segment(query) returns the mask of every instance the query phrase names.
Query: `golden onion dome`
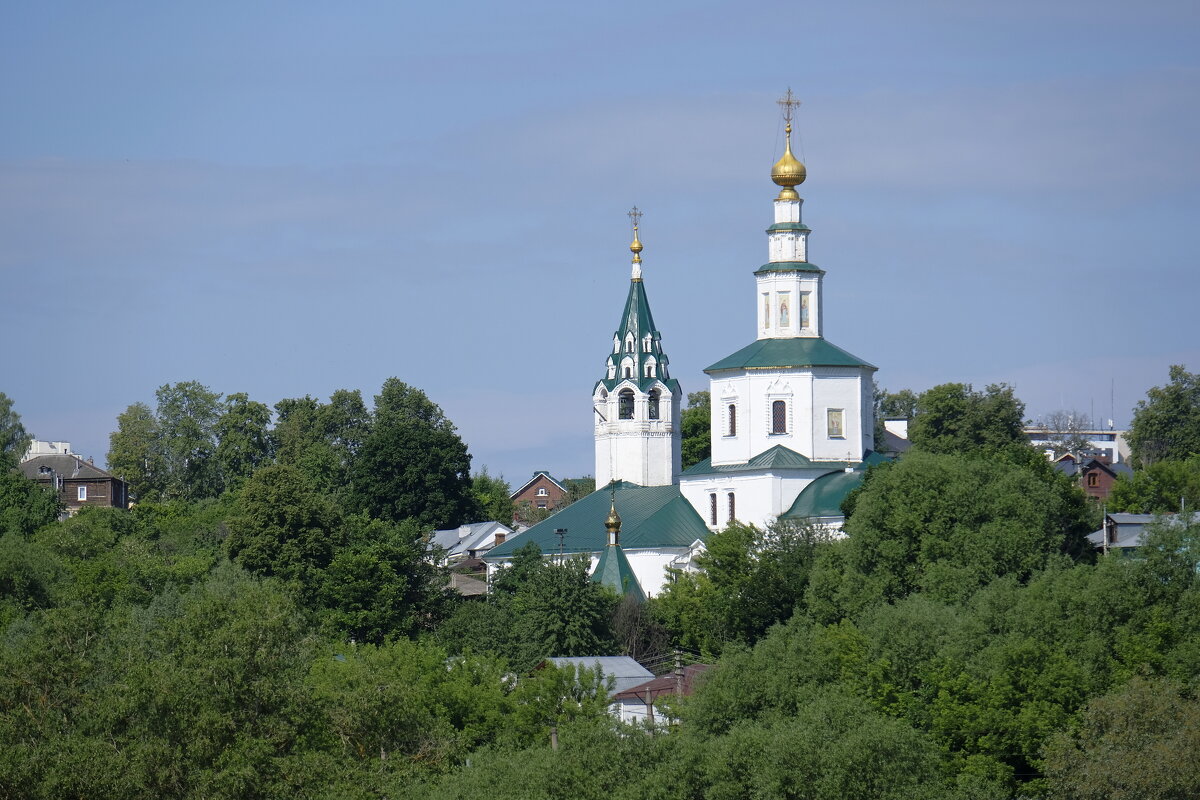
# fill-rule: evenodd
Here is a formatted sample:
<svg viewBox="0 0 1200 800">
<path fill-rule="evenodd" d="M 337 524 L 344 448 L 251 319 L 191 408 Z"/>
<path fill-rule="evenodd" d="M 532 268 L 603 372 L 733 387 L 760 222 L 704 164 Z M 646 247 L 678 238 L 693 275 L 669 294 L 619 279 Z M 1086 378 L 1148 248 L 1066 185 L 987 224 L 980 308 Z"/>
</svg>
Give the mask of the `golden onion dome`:
<svg viewBox="0 0 1200 800">
<path fill-rule="evenodd" d="M 634 236 L 629 248 L 634 255 L 634 262 L 640 262 L 640 254 L 644 248 L 638 236 L 636 226 L 634 229 Z"/>
<path fill-rule="evenodd" d="M 771 176 L 774 183 L 784 188 L 780 192 L 779 199 L 799 199 L 794 187 L 804 182 L 806 178 L 806 169 L 803 163 L 796 159 L 792 153 L 790 146 L 791 125 L 789 123 L 786 128 L 786 142 L 785 153 L 775 164 L 772 169 Z"/>
<path fill-rule="evenodd" d="M 615 508 L 615 497 L 613 503 L 610 509 L 610 513 L 605 522 L 605 527 L 610 534 L 619 532 L 621 524 L 621 519 Z"/>
</svg>

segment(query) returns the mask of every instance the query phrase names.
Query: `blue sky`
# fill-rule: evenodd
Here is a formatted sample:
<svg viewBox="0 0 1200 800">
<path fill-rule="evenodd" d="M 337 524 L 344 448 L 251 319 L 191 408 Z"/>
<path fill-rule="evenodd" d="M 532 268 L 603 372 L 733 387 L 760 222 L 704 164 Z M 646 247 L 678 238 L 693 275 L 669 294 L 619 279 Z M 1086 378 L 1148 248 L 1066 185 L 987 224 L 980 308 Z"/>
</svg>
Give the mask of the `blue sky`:
<svg viewBox="0 0 1200 800">
<path fill-rule="evenodd" d="M 811 258 L 826 270 L 826 338 L 879 366 L 878 382 L 895 391 L 953 381 L 1014 384 L 1031 417 L 1069 407 L 1126 425 L 1133 405 L 1178 362 L 1200 370 L 1195 233 L 1200 215 L 1200 9 L 1194 2 L 635 3 L 63 3 L 9 4 L 0 33 L 0 293 L 5 308 L 0 383 L 32 432 L 103 460 L 117 414 L 170 381 L 197 380 L 222 393 L 243 391 L 261 402 L 359 388 L 369 398 L 391 374 L 425 390 L 454 420 L 480 466 L 519 485 L 537 468 L 568 478 L 593 471 L 590 402 L 629 283 L 627 208 L 641 206 L 646 286 L 675 376 L 688 392 L 708 388 L 702 369 L 754 338 L 753 270 L 764 261 L 774 188 L 768 173 L 783 144 L 776 98 L 790 85 L 803 102 L 796 118 Z"/>
</svg>

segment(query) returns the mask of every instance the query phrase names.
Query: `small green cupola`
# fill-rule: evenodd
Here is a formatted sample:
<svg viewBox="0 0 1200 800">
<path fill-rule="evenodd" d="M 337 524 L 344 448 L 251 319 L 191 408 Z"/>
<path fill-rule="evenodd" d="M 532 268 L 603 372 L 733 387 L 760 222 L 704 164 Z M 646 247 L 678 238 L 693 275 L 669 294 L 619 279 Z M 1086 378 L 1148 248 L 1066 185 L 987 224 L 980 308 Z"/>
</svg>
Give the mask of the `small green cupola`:
<svg viewBox="0 0 1200 800">
<path fill-rule="evenodd" d="M 646 596 L 619 542 L 621 520 L 615 509 L 615 489 L 614 487 L 609 515 L 605 522 L 608 538 L 607 546 L 603 550 L 591 577 L 591 581 L 606 586 L 620 596 L 629 596 L 637 603 L 645 602 Z"/>
</svg>

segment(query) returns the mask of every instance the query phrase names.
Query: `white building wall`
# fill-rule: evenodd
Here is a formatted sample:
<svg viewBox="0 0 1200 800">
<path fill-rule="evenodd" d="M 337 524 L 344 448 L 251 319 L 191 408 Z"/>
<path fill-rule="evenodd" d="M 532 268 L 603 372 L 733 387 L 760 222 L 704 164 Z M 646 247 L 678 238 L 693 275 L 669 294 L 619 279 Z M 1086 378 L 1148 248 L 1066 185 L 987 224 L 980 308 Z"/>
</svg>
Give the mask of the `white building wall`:
<svg viewBox="0 0 1200 800">
<path fill-rule="evenodd" d="M 671 485 L 676 481 L 681 470 L 681 452 L 680 429 L 681 399 L 678 394 L 672 394 L 664 383 L 658 382 L 654 385 L 660 392 L 659 420 L 649 419 L 649 396 L 639 390 L 635 381 L 626 381 L 617 385 L 612 392 L 605 392 L 602 386 L 598 387 L 592 401 L 598 413 L 594 413 L 595 473 L 597 487 L 603 487 L 613 480 L 623 480 L 643 486 Z M 624 420 L 619 418 L 619 395 L 624 388 L 634 391 L 634 419 Z"/>
<path fill-rule="evenodd" d="M 712 461 L 714 465 L 740 464 L 779 444 L 814 460 L 848 460 L 858 461 L 871 445 L 873 430 L 870 371 L 865 368 L 822 368 L 759 370 L 714 376 L 709 386 L 714 407 L 711 421 Z M 773 433 L 772 403 L 782 400 L 786 405 L 786 430 L 782 433 Z M 827 425 L 829 409 L 842 409 L 843 429 L 841 438 L 830 438 Z M 729 407 L 736 406 L 737 424 L 735 436 L 729 435 Z"/>
<path fill-rule="evenodd" d="M 735 499 L 735 520 L 765 527 L 789 508 L 801 491 L 828 470 L 815 469 L 752 473 L 716 473 L 683 478 L 680 483 L 681 492 L 712 531 L 724 529 L 731 521 L 728 512 L 728 495 L 733 492 Z M 717 501 L 717 521 L 713 523 L 711 515 L 711 498 L 715 493 Z"/>
</svg>

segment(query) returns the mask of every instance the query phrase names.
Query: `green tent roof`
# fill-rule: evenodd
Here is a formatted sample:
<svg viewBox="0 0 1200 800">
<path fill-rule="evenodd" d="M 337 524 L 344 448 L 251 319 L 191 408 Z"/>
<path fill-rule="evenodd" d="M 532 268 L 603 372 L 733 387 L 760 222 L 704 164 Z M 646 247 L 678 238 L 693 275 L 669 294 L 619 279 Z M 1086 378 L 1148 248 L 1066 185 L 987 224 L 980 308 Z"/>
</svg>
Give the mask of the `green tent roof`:
<svg viewBox="0 0 1200 800">
<path fill-rule="evenodd" d="M 630 595 L 638 603 L 644 602 L 646 597 L 622 548 L 618 545 L 605 546 L 590 581 L 606 586 L 619 595 Z"/>
<path fill-rule="evenodd" d="M 705 369 L 706 373 L 739 369 L 762 369 L 786 367 L 843 366 L 877 368 L 819 337 L 796 337 L 781 339 L 772 338 L 758 340 Z"/>
<path fill-rule="evenodd" d="M 843 471 L 829 473 L 820 477 L 807 486 L 797 497 L 790 508 L 781 516 L 786 519 L 799 519 L 819 517 L 837 517 L 844 516 L 840 506 L 850 492 L 862 484 L 865 473 L 857 470 L 850 472 Z"/>
<path fill-rule="evenodd" d="M 709 532 L 704 522 L 680 492 L 678 485 L 645 487 L 623 481 L 615 483 L 615 506 L 622 519 L 621 544 L 627 550 L 644 548 L 687 547 L 697 540 L 705 541 Z M 569 532 L 562 539 L 563 553 L 602 552 L 607 546 L 607 533 L 604 524 L 610 509 L 610 487 L 606 486 L 570 505 L 521 534 L 490 550 L 484 557 L 488 561 L 510 558 L 515 551 L 530 542 L 535 542 L 545 554 L 558 553 L 560 541 L 554 530 L 564 528 Z"/>
<path fill-rule="evenodd" d="M 803 455 L 781 445 L 776 445 L 743 463 L 713 466 L 710 459 L 705 459 L 684 471 L 683 475 L 693 475 L 756 471 L 766 469 L 843 469 L 847 464 L 843 461 L 825 461 L 815 462 Z"/>
</svg>

